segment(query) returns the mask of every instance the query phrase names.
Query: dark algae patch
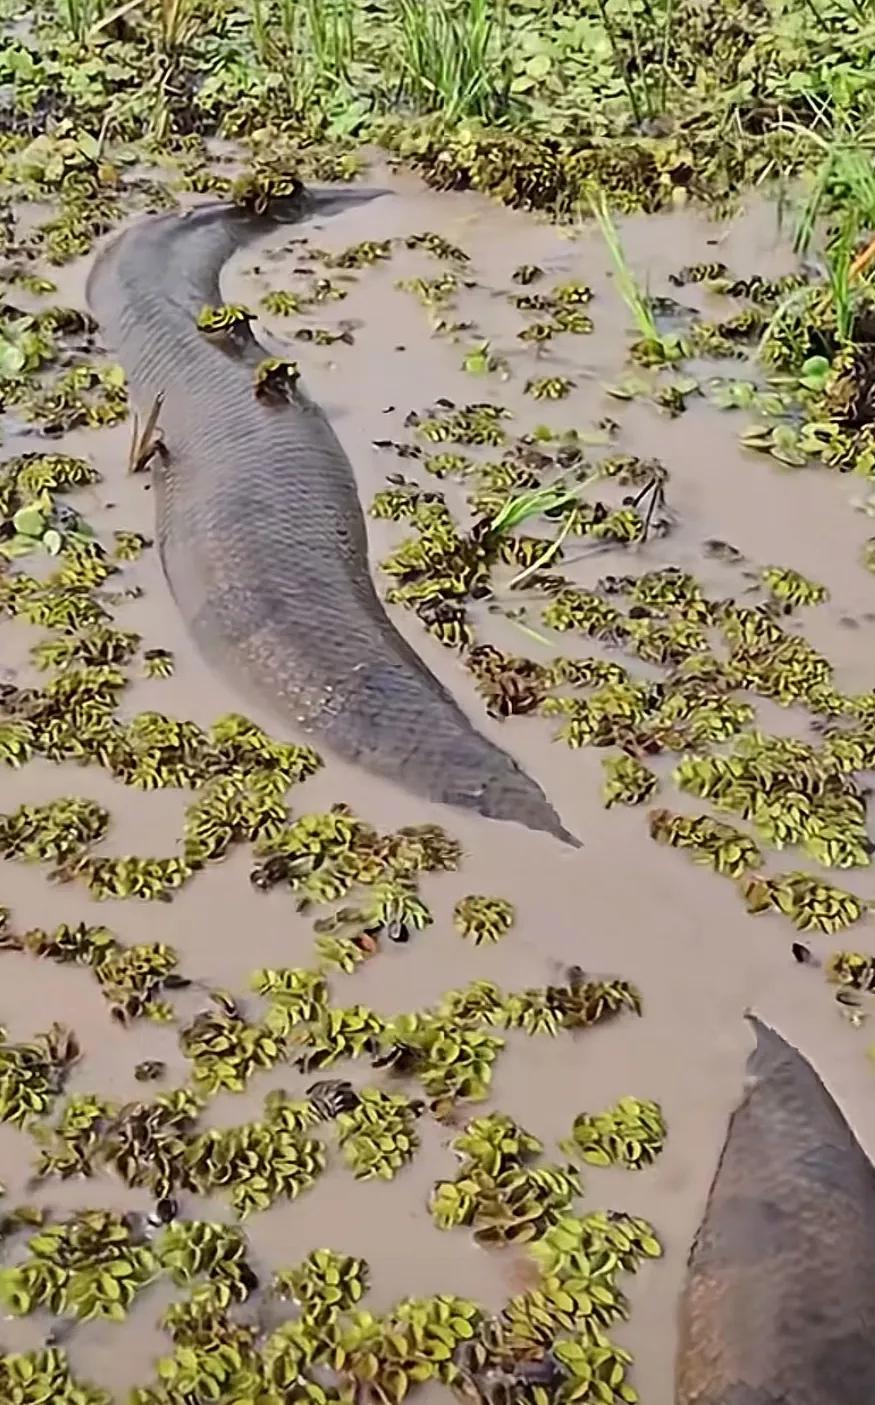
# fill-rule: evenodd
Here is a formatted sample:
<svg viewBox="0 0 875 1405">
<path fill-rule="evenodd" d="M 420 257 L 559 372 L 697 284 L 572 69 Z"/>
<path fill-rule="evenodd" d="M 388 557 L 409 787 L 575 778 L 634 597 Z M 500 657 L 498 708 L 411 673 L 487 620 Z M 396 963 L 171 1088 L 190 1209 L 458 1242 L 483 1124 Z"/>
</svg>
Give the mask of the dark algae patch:
<svg viewBox="0 0 875 1405">
<path fill-rule="evenodd" d="M 563 9 L 533 0 L 348 3 L 57 0 L 27 9 L 6 1 L 0 62 L 0 384 L 0 1399 L 14 1405 L 392 1405 L 442 1389 L 473 1405 L 668 1405 L 685 1266 L 743 1078 L 744 1007 L 767 1007 L 735 1129 L 772 1098 L 770 1158 L 727 1141 L 740 1195 L 764 1175 L 777 1212 L 751 1206 L 724 1221 L 733 1288 L 747 1302 L 749 1262 L 784 1214 L 810 1225 L 788 1151 L 804 1136 L 779 1093 L 782 1068 L 844 1148 L 847 1130 L 796 1046 L 826 1078 L 871 1152 L 872 854 L 875 399 L 875 193 L 870 168 L 875 44 L 867 14 L 848 0 L 746 0 L 742 5 L 598 0 Z M 584 849 L 431 804 L 408 786 L 366 781 L 317 740 L 258 712 L 202 667 L 162 575 L 158 523 L 173 400 L 194 368 L 140 402 L 84 298 L 95 249 L 137 221 L 217 202 L 260 234 L 182 314 L 194 347 L 242 367 L 246 406 L 276 423 L 311 392 L 348 450 L 367 526 L 374 584 L 390 619 L 476 729 L 533 776 Z M 842 1310 L 856 1311 L 838 1238 L 818 1233 L 760 1263 L 763 1292 L 787 1295 L 839 1280 Z M 358 176 L 394 199 L 350 206 L 338 221 L 287 222 L 290 207 L 316 186 L 356 192 Z M 818 1216 L 857 1235 L 871 1170 L 860 1154 L 854 1196 L 817 1173 Z M 725 1379 L 684 1357 L 677 1388 L 715 1399 L 747 1382 L 718 1323 Z M 802 1350 L 775 1376 L 786 1341 L 756 1340 L 770 1392 L 810 1367 Z M 818 1387 L 818 1405 L 847 1405 L 846 1378 Z M 222 581 L 231 590 L 244 521 L 231 532 Z M 160 261 L 144 297 L 166 290 Z"/>
</svg>

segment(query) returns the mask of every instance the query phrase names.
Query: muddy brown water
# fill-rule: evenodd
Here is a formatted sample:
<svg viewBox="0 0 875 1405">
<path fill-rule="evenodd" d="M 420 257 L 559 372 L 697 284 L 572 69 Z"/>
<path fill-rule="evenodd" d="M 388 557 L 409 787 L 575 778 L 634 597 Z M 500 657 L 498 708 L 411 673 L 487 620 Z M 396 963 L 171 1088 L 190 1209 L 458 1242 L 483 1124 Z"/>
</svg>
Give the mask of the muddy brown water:
<svg viewBox="0 0 875 1405">
<path fill-rule="evenodd" d="M 573 1037 L 508 1038 L 488 1105 L 510 1113 L 544 1141 L 550 1157 L 580 1110 L 600 1111 L 625 1094 L 661 1101 L 669 1127 L 666 1150 L 650 1170 L 585 1170 L 585 1207 L 624 1209 L 650 1218 L 665 1246 L 665 1258 L 623 1281 L 633 1309 L 615 1336 L 635 1354 L 634 1381 L 646 1405 L 672 1401 L 676 1308 L 688 1252 L 752 1042 L 741 1013 L 751 1005 L 813 1059 L 870 1153 L 875 1155 L 875 1119 L 866 1036 L 843 1020 L 819 973 L 793 964 L 789 924 L 747 916 L 733 885 L 649 840 L 644 810 L 602 809 L 600 751 L 568 752 L 544 718 L 489 722 L 459 661 L 398 608 L 392 618 L 482 728 L 520 759 L 585 845 L 579 854 L 523 829 L 445 810 L 334 762 L 290 795 L 294 813 L 342 801 L 384 829 L 432 820 L 460 838 L 466 855 L 460 872 L 424 880 L 435 927 L 331 985 L 335 999 L 388 1011 L 417 1008 L 475 977 L 513 988 L 554 980 L 567 963 L 633 980 L 644 994 L 644 1013 Z M 676 522 L 670 534 L 631 554 L 616 550 L 562 568 L 588 586 L 604 575 L 677 564 L 723 594 L 739 594 L 750 584 L 740 569 L 705 559 L 702 542 L 719 537 L 740 549 L 750 570 L 770 563 L 794 567 L 830 587 L 830 602 L 804 614 L 805 633 L 836 664 L 840 688 L 872 686 L 875 592 L 859 558 L 872 524 L 852 509 L 853 485 L 826 472 L 789 470 L 738 449 L 744 418 L 698 403 L 674 422 L 644 403 L 620 403 L 603 388 L 621 377 L 631 332 L 601 241 L 592 230 L 562 231 L 468 195 L 435 194 L 395 174 L 393 195 L 323 225 L 283 231 L 234 258 L 222 282 L 225 298 L 252 302 L 269 288 L 296 288 L 324 270 L 303 263 L 299 236 L 324 249 L 433 230 L 466 249 L 476 287 L 463 291 L 453 314 L 477 325 L 459 344 L 432 334 L 420 303 L 395 280 L 441 270 L 427 253 L 401 250 L 391 261 L 351 275 L 348 298 L 316 309 L 311 326 L 354 320 L 356 344 L 321 348 L 292 343 L 310 391 L 328 412 L 349 455 L 366 505 L 391 471 L 426 478 L 414 463 L 373 448 L 372 440 L 405 438 L 403 417 L 445 395 L 458 403 L 491 398 L 513 409 L 512 434 L 543 424 L 590 431 L 607 416 L 621 425 L 611 447 L 661 458 L 671 472 L 666 496 Z M 494 1310 L 526 1281 L 523 1256 L 477 1249 L 466 1231 L 438 1232 L 425 1205 L 432 1181 L 454 1171 L 450 1129 L 428 1124 L 417 1160 L 390 1184 L 357 1183 L 338 1164 L 301 1198 L 246 1221 L 260 1271 L 292 1264 L 319 1245 L 364 1255 L 372 1266 L 372 1300 L 379 1311 L 401 1295 L 445 1291 L 470 1295 Z M 248 856 L 240 851 L 195 878 L 169 905 L 91 901 L 75 886 L 50 886 L 42 868 L 3 862 L 1 895 L 18 929 L 84 920 L 105 923 L 126 943 L 162 939 L 177 948 L 184 973 L 242 993 L 256 967 L 307 965 L 312 959 L 312 928 L 282 892 L 260 895 L 248 884 Z M 166 1059 L 171 1087 L 187 1073 L 172 1026 L 116 1027 L 88 973 L 4 953 L 0 1022 L 18 1039 L 61 1019 L 77 1030 L 86 1054 L 69 1087 L 124 1098 L 141 1094 L 132 1069 L 142 1058 Z M 152 550 L 124 573 L 144 594 L 117 607 L 116 622 L 177 656 L 172 680 L 137 680 L 123 696 L 123 714 L 153 708 L 206 724 L 226 711 L 243 710 L 281 737 L 296 733 L 204 667 L 187 640 Z M 623 223 L 629 261 L 654 293 L 670 292 L 667 275 L 689 261 L 720 258 L 742 273 L 787 271 L 793 264 L 770 206 L 759 202 L 726 227 L 689 212 Z M 37 763 L 2 776 L 2 809 L 74 793 L 106 803 L 113 819 L 103 852 L 170 853 L 181 828 L 185 793 L 130 791 L 98 770 Z M 80 1326 L 68 1343 L 75 1369 L 121 1398 L 130 1384 L 145 1382 L 167 1344 L 155 1322 L 167 1299 L 156 1289 L 143 1296 L 126 1326 Z M 540 357 L 515 340 L 524 319 L 506 300 L 515 267 L 540 264 L 546 285 L 576 277 L 592 285 L 595 335 L 560 338 Z M 104 477 L 98 487 L 70 497 L 99 531 L 152 528 L 148 485 L 125 474 L 129 428 L 66 435 L 60 449 L 93 457 Z M 473 949 L 454 933 L 449 919 L 455 899 L 469 892 L 501 894 L 517 905 L 517 925 L 498 947 Z M 80 1184 L 46 1185 L 35 1198 L 58 1212 L 89 1205 L 145 1208 L 145 1200 L 100 1177 Z M 245 1094 L 217 1098 L 209 1117 L 229 1123 L 256 1116 L 270 1086 L 302 1091 L 307 1079 L 285 1068 L 253 1081 Z M 0 1126 L 0 1174 L 14 1204 L 29 1176 L 30 1144 L 24 1134 Z M 30 678 L 27 649 L 40 632 L 9 621 L 0 626 L 1 666 L 20 681 Z M 510 379 L 472 378 L 459 367 L 465 350 L 481 337 L 510 362 Z M 540 659 L 552 652 L 504 619 L 480 615 L 481 638 Z M 529 375 L 571 375 L 576 389 L 562 403 L 536 403 L 522 393 Z M 759 710 L 762 726 L 811 737 L 803 712 L 768 706 Z M 47 1324 L 38 1318 L 1 1326 L 7 1348 L 39 1342 Z M 81 304 L 87 260 L 62 272 L 58 301 Z M 368 519 L 374 564 L 406 529 Z M 1 456 L 57 444 L 12 432 Z M 184 1203 L 183 1213 L 229 1219 L 227 1202 Z M 680 300 L 716 312 L 726 305 L 686 288 Z M 270 336 L 287 339 L 298 321 L 267 319 Z M 589 641 L 555 639 L 561 653 L 593 653 Z M 462 487 L 446 481 L 447 501 L 465 517 Z M 683 800 L 666 781 L 663 802 L 683 809 Z M 743 363 L 723 363 L 722 374 L 746 376 Z M 866 873 L 851 886 L 872 891 Z"/>
</svg>

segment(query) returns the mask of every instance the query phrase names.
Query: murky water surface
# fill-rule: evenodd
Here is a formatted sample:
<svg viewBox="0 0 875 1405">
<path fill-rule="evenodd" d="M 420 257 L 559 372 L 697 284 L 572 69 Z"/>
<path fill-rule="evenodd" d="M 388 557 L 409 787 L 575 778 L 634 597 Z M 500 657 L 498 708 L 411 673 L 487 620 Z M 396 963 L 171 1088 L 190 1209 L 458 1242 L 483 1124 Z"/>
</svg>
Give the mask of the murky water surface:
<svg viewBox="0 0 875 1405">
<path fill-rule="evenodd" d="M 571 752 L 551 740 L 554 723 L 534 717 L 490 722 L 456 656 L 428 637 L 410 614 L 396 609 L 392 618 L 485 732 L 514 754 L 540 783 L 584 847 L 578 854 L 537 833 L 444 810 L 331 761 L 291 797 L 297 813 L 344 801 L 383 829 L 429 821 L 442 824 L 465 845 L 462 871 L 425 881 L 435 928 L 333 983 L 334 995 L 388 1012 L 419 1007 L 475 977 L 513 988 L 554 980 L 568 963 L 632 980 L 644 994 L 644 1014 L 572 1037 L 508 1040 L 490 1101 L 555 1148 L 579 1110 L 599 1111 L 626 1093 L 661 1101 L 670 1127 L 666 1150 L 654 1167 L 640 1173 L 592 1169 L 585 1173 L 586 1206 L 624 1208 L 651 1218 L 666 1247 L 665 1259 L 626 1281 L 633 1313 L 617 1335 L 636 1355 L 635 1382 L 647 1405 L 672 1401 L 676 1305 L 688 1252 L 732 1107 L 740 1095 L 750 1036 L 741 1014 L 750 1005 L 807 1053 L 838 1097 L 868 1152 L 875 1153 L 872 1073 L 862 1035 L 841 1018 L 820 977 L 791 961 L 789 924 L 747 917 L 733 886 L 649 840 L 644 810 L 602 809 L 600 751 Z M 392 471 L 418 472 L 372 443 L 405 437 L 403 418 L 445 396 L 457 402 L 494 398 L 515 411 L 514 433 L 542 424 L 591 431 L 606 415 L 620 423 L 615 449 L 657 456 L 667 465 L 673 529 L 631 555 L 617 549 L 562 568 L 586 586 L 605 575 L 672 565 L 691 569 L 708 589 L 740 596 L 749 585 L 743 570 L 770 564 L 790 565 L 829 587 L 831 602 L 805 615 L 805 633 L 838 667 L 838 687 L 861 690 L 875 683 L 875 595 L 859 557 L 871 524 L 851 508 L 852 484 L 822 472 L 789 470 L 739 451 L 736 438 L 745 420 L 698 403 L 674 422 L 647 405 L 613 400 L 603 386 L 621 377 L 630 328 L 597 233 L 560 231 L 477 198 L 426 192 L 412 179 L 391 177 L 395 194 L 320 226 L 278 230 L 269 243 L 243 251 L 225 271 L 224 296 L 254 303 L 267 289 L 301 287 L 302 238 L 327 249 L 434 229 L 470 254 L 470 281 L 452 314 L 475 324 L 460 344 L 432 334 L 422 307 L 396 280 L 440 271 L 427 253 L 410 251 L 350 277 L 348 297 L 305 319 L 312 325 L 355 324 L 355 345 L 293 346 L 310 391 L 329 413 L 354 467 L 364 505 Z M 526 1280 L 522 1253 L 478 1250 L 465 1230 L 440 1234 L 425 1205 L 432 1181 L 454 1171 L 450 1129 L 428 1124 L 417 1161 L 390 1184 L 356 1183 L 343 1169 L 332 1170 L 298 1201 L 252 1218 L 246 1226 L 260 1271 L 288 1265 L 322 1244 L 368 1258 L 377 1310 L 403 1294 L 449 1291 L 480 1298 L 494 1310 Z M 312 927 L 283 892 L 260 895 L 248 882 L 248 858 L 240 851 L 197 877 L 170 905 L 89 901 L 77 886 L 50 886 L 41 868 L 4 863 L 0 894 L 19 930 L 81 920 L 106 923 L 126 943 L 161 939 L 177 948 L 185 974 L 241 992 L 256 967 L 308 965 L 312 958 Z M 122 1099 L 142 1094 L 132 1069 L 144 1057 L 167 1061 L 169 1087 L 187 1076 L 173 1026 L 115 1026 L 89 973 L 4 953 L 0 1019 L 16 1039 L 61 1019 L 76 1029 L 86 1053 L 69 1086 Z M 278 735 L 295 737 L 282 718 L 254 708 L 200 662 L 187 640 L 153 550 L 124 572 L 145 594 L 118 607 L 116 622 L 177 655 L 173 679 L 137 682 L 124 695 L 124 714 L 151 708 L 206 724 L 225 711 L 243 709 Z M 622 232 L 630 262 L 654 293 L 669 293 L 667 274 L 689 261 L 718 257 L 740 272 L 780 273 L 793 266 L 770 208 L 758 205 L 727 228 L 693 214 L 628 221 Z M 67 793 L 91 797 L 109 807 L 114 823 L 102 852 L 169 854 L 181 829 L 184 793 L 131 791 L 97 770 L 35 764 L 3 775 L 3 810 Z M 93 1325 L 76 1329 L 68 1343 L 76 1370 L 118 1393 L 147 1377 L 167 1342 L 154 1326 L 165 1299 L 152 1291 L 124 1327 Z M 593 286 L 594 335 L 559 337 L 540 358 L 515 339 L 524 320 L 506 299 L 514 268 L 538 263 L 547 282 L 580 279 Z M 129 429 L 67 435 L 62 450 L 92 455 L 104 476 L 100 486 L 71 498 L 99 530 L 151 528 L 150 492 L 145 478 L 125 476 Z M 518 907 L 518 924 L 499 947 L 473 949 L 455 934 L 449 918 L 454 900 L 470 892 L 502 894 Z M 47 1186 L 36 1197 L 55 1211 L 89 1205 L 143 1208 L 146 1202 L 107 1180 Z M 301 1093 L 307 1077 L 284 1069 L 216 1102 L 209 1115 L 222 1122 L 254 1117 L 271 1085 Z M 0 1172 L 14 1204 L 29 1175 L 30 1144 L 25 1135 L 0 1127 Z M 473 379 L 459 367 L 468 345 L 485 338 L 509 363 L 511 379 Z M 542 659 L 551 650 L 485 611 L 477 620 L 482 639 Z M 28 680 L 27 649 L 39 633 L 18 622 L 0 626 L 3 670 Z M 572 376 L 576 389 L 560 404 L 537 404 L 522 393 L 529 375 Z M 760 713 L 764 725 L 810 737 L 802 713 L 769 707 Z M 374 563 L 399 539 L 405 528 L 368 520 Z M 747 558 L 739 567 L 720 565 L 702 553 L 709 538 L 728 540 Z M 2 1326 L 7 1345 L 38 1341 L 46 1324 L 32 1320 Z M 82 302 L 85 264 L 67 273 L 58 301 Z M 11 434 L 3 455 L 42 446 L 38 439 Z M 723 304 L 691 288 L 682 300 L 716 312 Z M 466 520 L 462 488 L 446 481 L 448 503 Z M 556 637 L 563 653 L 594 653 L 588 642 Z M 297 322 L 272 319 L 270 337 L 286 339 Z M 683 799 L 667 784 L 664 803 L 683 809 Z"/>
</svg>

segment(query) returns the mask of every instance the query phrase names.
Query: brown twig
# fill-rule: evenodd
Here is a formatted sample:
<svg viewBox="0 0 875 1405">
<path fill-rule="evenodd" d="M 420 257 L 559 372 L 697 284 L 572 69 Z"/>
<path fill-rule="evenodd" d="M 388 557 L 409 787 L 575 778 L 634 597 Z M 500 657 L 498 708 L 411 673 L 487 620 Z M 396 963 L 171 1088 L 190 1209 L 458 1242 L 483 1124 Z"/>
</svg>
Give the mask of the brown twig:
<svg viewBox="0 0 875 1405">
<path fill-rule="evenodd" d="M 159 393 L 155 398 L 141 432 L 139 416 L 135 414 L 134 418 L 132 439 L 128 462 L 128 473 L 133 474 L 145 471 L 149 466 L 156 455 L 163 457 L 166 453 L 166 449 L 158 422 L 164 399 L 163 393 Z"/>
<path fill-rule="evenodd" d="M 875 238 L 873 238 L 863 250 L 855 258 L 851 264 L 849 270 L 848 278 L 853 278 L 859 276 L 868 266 L 875 256 Z"/>
</svg>

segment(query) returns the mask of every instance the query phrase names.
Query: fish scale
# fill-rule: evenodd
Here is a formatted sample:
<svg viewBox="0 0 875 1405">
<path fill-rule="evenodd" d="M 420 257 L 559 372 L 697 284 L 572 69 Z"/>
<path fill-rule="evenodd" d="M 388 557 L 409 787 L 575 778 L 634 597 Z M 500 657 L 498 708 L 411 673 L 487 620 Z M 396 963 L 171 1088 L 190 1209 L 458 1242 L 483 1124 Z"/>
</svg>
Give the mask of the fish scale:
<svg viewBox="0 0 875 1405">
<path fill-rule="evenodd" d="M 202 305 L 220 303 L 220 270 L 236 249 L 274 224 L 227 206 L 209 205 L 187 213 L 144 218 L 119 235 L 100 253 L 88 281 L 88 300 L 142 410 L 148 411 L 157 395 L 163 396 L 159 423 L 168 454 L 153 466 L 156 527 L 163 569 L 187 629 L 208 662 L 279 716 L 325 742 L 336 755 L 399 783 L 413 794 L 539 830 L 579 848 L 538 786 L 507 753 L 484 737 L 391 623 L 377 595 L 368 568 L 367 534 L 350 462 L 326 418 L 302 390 L 279 406 L 255 398 L 252 373 L 264 354 L 252 337 L 224 348 L 198 331 L 195 320 Z"/>
<path fill-rule="evenodd" d="M 733 1115 L 692 1253 L 682 1302 L 677 1377 L 677 1405 L 872 1405 L 875 1400 L 875 1170 L 856 1140 L 842 1114 L 812 1066 L 776 1032 L 751 1015 L 757 1042 L 748 1064 L 749 1082 L 743 1100 Z"/>
</svg>

